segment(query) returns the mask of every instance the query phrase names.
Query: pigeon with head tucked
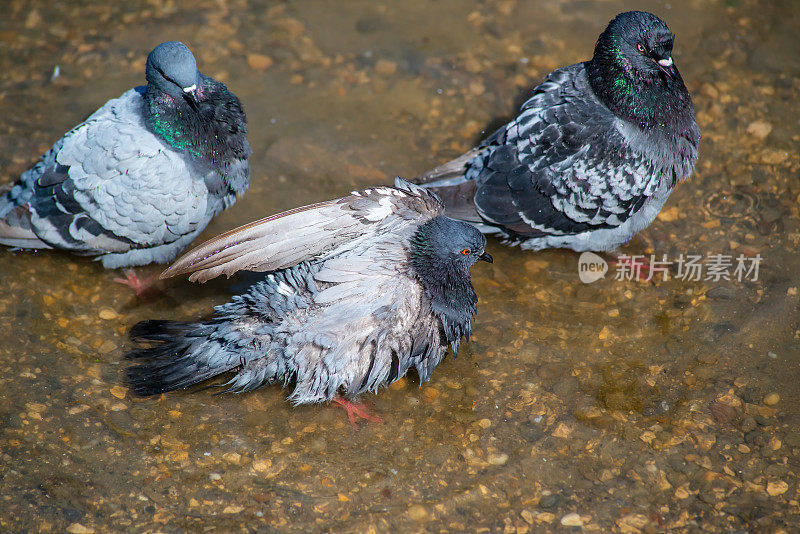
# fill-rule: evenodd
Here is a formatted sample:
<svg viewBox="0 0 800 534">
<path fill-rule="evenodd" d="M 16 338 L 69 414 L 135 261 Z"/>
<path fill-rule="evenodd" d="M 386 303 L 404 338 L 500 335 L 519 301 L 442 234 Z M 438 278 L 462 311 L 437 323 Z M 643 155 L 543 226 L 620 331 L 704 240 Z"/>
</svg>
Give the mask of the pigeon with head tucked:
<svg viewBox="0 0 800 534">
<path fill-rule="evenodd" d="M 162 278 L 192 272 L 191 280 L 201 281 L 242 270 L 268 272 L 265 279 L 217 309 L 214 318 L 201 322 L 145 321 L 132 327 L 131 338 L 154 345 L 135 349 L 127 356 L 144 362 L 128 369 L 129 384 L 137 395 L 150 395 L 188 387 L 224 373 L 232 372 L 227 391 L 246 392 L 266 385 L 295 383 L 290 399 L 297 404 L 335 400 L 339 393 L 351 398 L 395 381 L 413 366 L 424 383 L 450 347 L 455 355 L 462 337 L 469 336 L 478 301 L 470 278 L 470 267 L 479 260 L 492 261 L 484 249 L 486 238 L 472 226 L 447 217 L 437 196 L 398 178 L 394 187 L 373 187 L 341 198 L 288 211 L 244 226 L 215 238 L 182 256 L 162 274 Z"/>
<path fill-rule="evenodd" d="M 449 216 L 473 223 L 486 233 L 498 233 L 508 242 L 526 249 L 565 248 L 602 251 L 616 248 L 653 222 L 675 186 L 690 175 L 697 159 L 700 136 L 690 96 L 672 58 L 674 36 L 663 21 L 651 13 L 634 11 L 617 15 L 599 37 L 592 60 L 554 70 L 536 89 L 515 120 L 500 128 L 472 151 L 421 176 L 418 181 L 443 198 Z"/>
<path fill-rule="evenodd" d="M 250 148 L 246 135 L 246 117 L 238 98 L 221 83 L 199 72 L 193 54 L 183 43 L 171 41 L 160 44 L 149 54 L 146 64 L 146 86 L 133 89 L 110 101 L 56 142 L 35 166 L 23 173 L 17 182 L 6 187 L 0 199 L 0 244 L 29 249 L 58 249 L 99 258 L 107 269 L 173 260 L 206 226 L 215 215 L 231 205 L 248 186 Z"/>
</svg>

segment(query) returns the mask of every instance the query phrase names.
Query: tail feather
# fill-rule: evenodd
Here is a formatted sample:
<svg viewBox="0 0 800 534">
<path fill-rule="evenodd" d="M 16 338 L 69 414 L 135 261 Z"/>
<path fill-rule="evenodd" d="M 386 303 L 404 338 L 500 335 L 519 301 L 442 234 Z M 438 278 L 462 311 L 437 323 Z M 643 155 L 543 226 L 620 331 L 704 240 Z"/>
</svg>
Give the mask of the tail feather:
<svg viewBox="0 0 800 534">
<path fill-rule="evenodd" d="M 125 356 L 129 359 L 145 360 L 144 362 L 127 369 L 127 377 L 130 387 L 137 396 L 148 396 L 187 388 L 236 368 L 239 364 L 238 359 L 220 353 L 225 352 L 219 340 L 209 338 L 208 335 L 213 328 L 210 324 L 154 320 L 139 322 L 131 330 L 130 334 L 133 341 L 157 343 L 151 347 L 140 347 L 132 350 Z"/>
</svg>

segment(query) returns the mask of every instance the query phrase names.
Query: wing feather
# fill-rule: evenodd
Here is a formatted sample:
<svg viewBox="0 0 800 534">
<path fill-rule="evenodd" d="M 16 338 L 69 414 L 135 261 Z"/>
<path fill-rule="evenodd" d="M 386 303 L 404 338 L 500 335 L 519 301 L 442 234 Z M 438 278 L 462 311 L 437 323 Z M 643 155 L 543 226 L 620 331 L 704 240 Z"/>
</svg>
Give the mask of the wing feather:
<svg viewBox="0 0 800 534">
<path fill-rule="evenodd" d="M 376 187 L 353 193 L 349 196 L 293 209 L 252 222 L 207 241 L 182 256 L 161 274 L 161 279 L 192 272 L 189 280 L 203 282 L 223 274 L 229 277 L 239 270 L 272 271 L 287 268 L 302 262 L 332 255 L 352 245 L 352 241 L 392 226 L 396 228 L 415 225 L 442 214 L 444 209 L 437 197 L 426 190 L 398 179 L 395 187 Z"/>
</svg>

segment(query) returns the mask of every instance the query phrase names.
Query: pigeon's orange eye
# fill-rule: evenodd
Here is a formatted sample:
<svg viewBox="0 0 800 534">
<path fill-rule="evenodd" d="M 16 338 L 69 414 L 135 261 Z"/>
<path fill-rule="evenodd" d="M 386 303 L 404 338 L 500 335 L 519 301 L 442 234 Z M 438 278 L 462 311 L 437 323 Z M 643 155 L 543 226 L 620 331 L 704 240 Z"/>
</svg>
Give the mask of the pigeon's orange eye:
<svg viewBox="0 0 800 534">
<path fill-rule="evenodd" d="M 640 43 L 638 44 L 637 45 L 637 49 L 641 54 L 645 54 L 646 52 L 645 46 Z"/>
<path fill-rule="evenodd" d="M 462 256 L 463 255 L 469 255 L 471 251 L 467 248 L 466 248 L 461 251 Z"/>
</svg>

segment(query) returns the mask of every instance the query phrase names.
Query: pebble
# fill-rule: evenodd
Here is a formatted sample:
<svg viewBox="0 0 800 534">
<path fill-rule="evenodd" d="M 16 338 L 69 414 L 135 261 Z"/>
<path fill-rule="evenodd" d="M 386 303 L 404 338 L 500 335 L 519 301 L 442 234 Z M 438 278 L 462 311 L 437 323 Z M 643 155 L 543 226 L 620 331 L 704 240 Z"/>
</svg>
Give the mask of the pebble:
<svg viewBox="0 0 800 534">
<path fill-rule="evenodd" d="M 221 480 L 221 475 L 217 473 L 213 473 L 209 474 L 209 479 L 212 481 L 217 481 Z"/>
<path fill-rule="evenodd" d="M 419 504 L 412 505 L 407 511 L 406 514 L 411 520 L 420 521 L 425 520 L 428 516 L 428 511 L 426 507 Z"/>
<path fill-rule="evenodd" d="M 274 62 L 271 58 L 262 54 L 254 53 L 247 56 L 247 62 L 250 67 L 257 70 L 265 70 L 271 66 Z"/>
<path fill-rule="evenodd" d="M 397 63 L 389 60 L 383 59 L 379 59 L 375 64 L 375 70 L 378 75 L 386 77 L 394 75 L 397 69 Z"/>
<path fill-rule="evenodd" d="M 223 454 L 222 458 L 228 463 L 235 465 L 239 465 L 241 461 L 241 454 L 233 452 L 231 453 L 227 453 Z"/>
<path fill-rule="evenodd" d="M 780 399 L 780 397 L 778 393 L 773 392 L 766 395 L 763 400 L 764 404 L 768 406 L 773 406 L 779 403 Z"/>
<path fill-rule="evenodd" d="M 766 487 L 766 492 L 771 496 L 776 496 L 780 495 L 784 493 L 788 490 L 788 484 L 781 480 L 769 482 Z"/>
<path fill-rule="evenodd" d="M 526 509 L 522 510 L 520 514 L 523 519 L 529 524 L 533 524 L 534 520 L 533 514 L 529 511 L 529 510 Z"/>
<path fill-rule="evenodd" d="M 498 453 L 496 454 L 492 454 L 488 456 L 488 463 L 492 465 L 504 465 L 508 460 L 508 455 L 504 453 Z"/>
<path fill-rule="evenodd" d="M 109 308 L 105 308 L 101 309 L 98 315 L 101 319 L 106 320 L 112 320 L 117 318 L 118 314 L 113 310 Z"/>
<path fill-rule="evenodd" d="M 762 140 L 766 138 L 772 130 L 772 125 L 768 122 L 762 120 L 758 120 L 749 124 L 746 130 L 748 134 L 755 136 L 757 138 Z"/>
<path fill-rule="evenodd" d="M 490 428 L 492 424 L 490 420 L 485 418 L 478 421 L 478 424 L 481 428 L 486 429 Z"/>
<path fill-rule="evenodd" d="M 87 527 L 79 523 L 73 523 L 67 527 L 66 531 L 70 534 L 90 534 L 94 533 L 94 529 L 90 527 Z"/>
<path fill-rule="evenodd" d="M 560 521 L 561 525 L 566 526 L 575 527 L 579 527 L 583 526 L 583 521 L 580 515 L 576 513 L 570 513 L 563 516 Z"/>
<path fill-rule="evenodd" d="M 236 514 L 242 512 L 244 509 L 244 507 L 239 505 L 228 505 L 223 509 L 223 513 L 226 514 Z"/>
<path fill-rule="evenodd" d="M 266 472 L 272 465 L 271 460 L 267 459 L 257 460 L 253 462 L 252 466 L 255 471 L 260 472 Z"/>
</svg>

